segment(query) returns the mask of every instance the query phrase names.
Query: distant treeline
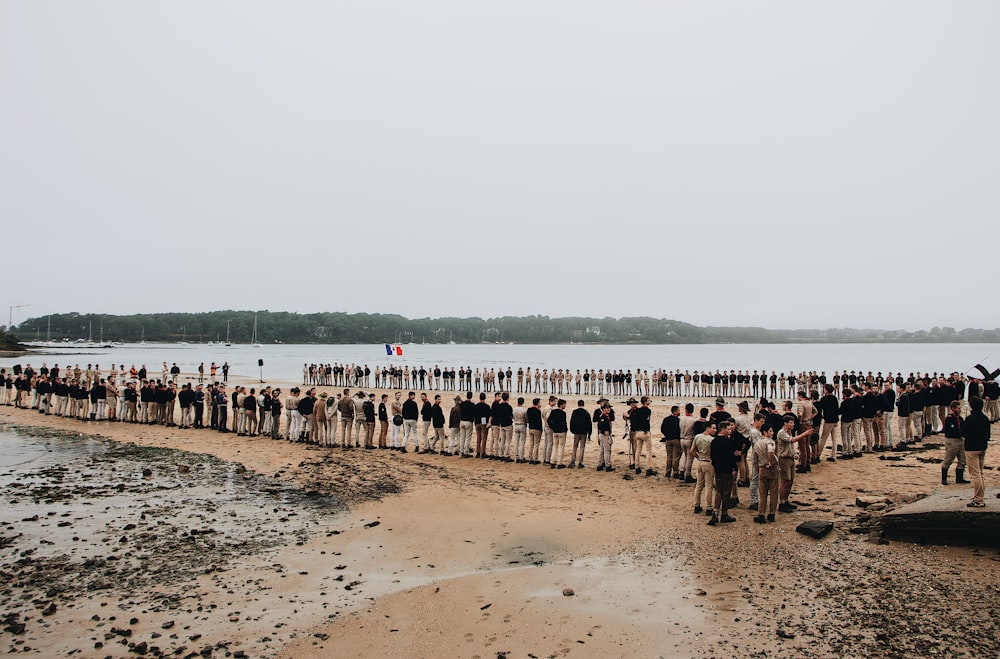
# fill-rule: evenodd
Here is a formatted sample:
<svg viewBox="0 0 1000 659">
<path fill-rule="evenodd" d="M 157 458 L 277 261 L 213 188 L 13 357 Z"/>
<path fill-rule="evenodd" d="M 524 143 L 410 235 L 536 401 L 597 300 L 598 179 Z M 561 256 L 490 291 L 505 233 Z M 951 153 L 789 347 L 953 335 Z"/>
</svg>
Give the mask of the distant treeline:
<svg viewBox="0 0 1000 659">
<path fill-rule="evenodd" d="M 9 351 L 22 349 L 22 346 L 18 342 L 17 337 L 10 333 L 4 328 L 0 328 L 0 350 Z"/>
<path fill-rule="evenodd" d="M 342 344 L 365 343 L 493 343 L 548 344 L 561 343 L 618 344 L 796 343 L 895 342 L 1000 342 L 1000 328 L 990 330 L 937 327 L 925 331 L 836 329 L 816 330 L 774 330 L 751 327 L 700 327 L 680 321 L 645 317 L 603 318 L 529 316 L 525 317 L 408 319 L 398 315 L 330 313 L 299 314 L 286 312 L 220 311 L 203 313 L 162 313 L 125 316 L 69 313 L 31 318 L 18 325 L 15 334 L 22 341 L 76 339 L 130 342 L 223 341 L 227 339 L 236 344 L 250 342 L 256 316 L 259 342 Z"/>
</svg>

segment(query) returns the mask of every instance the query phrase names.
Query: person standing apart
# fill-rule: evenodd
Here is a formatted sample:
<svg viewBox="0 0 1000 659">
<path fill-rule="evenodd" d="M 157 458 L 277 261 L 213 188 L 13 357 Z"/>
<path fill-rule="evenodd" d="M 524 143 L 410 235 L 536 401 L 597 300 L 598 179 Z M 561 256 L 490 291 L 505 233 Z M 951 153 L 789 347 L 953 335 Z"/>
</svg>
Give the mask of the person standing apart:
<svg viewBox="0 0 1000 659">
<path fill-rule="evenodd" d="M 980 508 L 985 507 L 985 491 L 983 473 L 984 461 L 990 435 L 990 422 L 988 418 L 983 412 L 984 401 L 977 396 L 969 397 L 970 414 L 965 420 L 962 432 L 964 438 L 967 461 L 973 488 L 973 499 L 966 506 L 972 508 Z"/>
<path fill-rule="evenodd" d="M 635 466 L 635 471 L 637 475 L 642 473 L 642 462 L 646 465 L 645 473 L 646 477 L 657 475 L 653 468 L 650 432 L 651 428 L 651 410 L 649 406 L 649 396 L 642 396 L 640 400 L 640 406 L 630 410 L 629 419 L 632 432 L 633 462 Z"/>
<path fill-rule="evenodd" d="M 949 404 L 949 413 L 944 420 L 943 429 L 945 436 L 945 455 L 941 470 L 941 485 L 948 485 L 947 477 L 949 469 L 952 463 L 957 459 L 958 463 L 956 469 L 956 484 L 968 484 L 964 477 L 967 459 L 962 430 L 963 420 L 960 415 L 961 407 L 961 401 L 955 400 Z"/>
<path fill-rule="evenodd" d="M 597 425 L 599 452 L 597 471 L 614 471 L 612 460 L 612 446 L 613 442 L 612 427 L 612 419 L 610 406 L 606 400 L 601 404 L 597 421 Z"/>
</svg>

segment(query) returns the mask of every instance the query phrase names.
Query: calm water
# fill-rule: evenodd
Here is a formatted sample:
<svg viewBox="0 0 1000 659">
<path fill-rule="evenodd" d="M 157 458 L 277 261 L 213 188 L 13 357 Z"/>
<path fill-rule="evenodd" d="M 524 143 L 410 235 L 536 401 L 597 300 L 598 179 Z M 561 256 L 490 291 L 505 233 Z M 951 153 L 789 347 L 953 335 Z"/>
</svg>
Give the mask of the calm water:
<svg viewBox="0 0 1000 659">
<path fill-rule="evenodd" d="M 303 363 L 352 363 L 377 367 L 389 364 L 432 367 L 436 364 L 443 366 L 516 369 L 523 367 L 558 369 L 626 369 L 707 370 L 825 371 L 829 375 L 838 370 L 897 372 L 964 372 L 986 357 L 1000 363 L 1000 344 L 819 344 L 797 345 L 756 344 L 625 346 L 545 345 L 508 345 L 486 344 L 466 345 L 404 344 L 402 357 L 386 357 L 384 345 L 266 345 L 257 348 L 245 345 L 224 346 L 199 344 L 146 344 L 104 349 L 40 353 L 15 359 L 0 359 L 0 366 L 31 363 L 36 368 L 44 362 L 50 366 L 97 363 L 105 370 L 112 364 L 146 365 L 151 373 L 158 373 L 164 360 L 170 365 L 175 361 L 185 373 L 196 372 L 199 362 L 204 362 L 207 374 L 210 362 L 229 363 L 233 375 L 258 376 L 263 371 L 264 380 L 299 380 Z M 264 363 L 262 369 L 257 365 L 260 358 Z"/>
</svg>

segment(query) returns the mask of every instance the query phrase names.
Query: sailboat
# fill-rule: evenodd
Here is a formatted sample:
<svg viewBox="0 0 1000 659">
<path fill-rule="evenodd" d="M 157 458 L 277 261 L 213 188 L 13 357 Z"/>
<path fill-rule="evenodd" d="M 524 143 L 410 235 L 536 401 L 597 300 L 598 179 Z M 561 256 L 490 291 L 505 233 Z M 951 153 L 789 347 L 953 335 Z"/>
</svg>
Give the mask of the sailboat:
<svg viewBox="0 0 1000 659">
<path fill-rule="evenodd" d="M 227 347 L 231 346 L 231 343 L 229 337 L 230 326 L 230 322 L 228 321 L 227 321 L 227 337 L 224 345 Z"/>
<path fill-rule="evenodd" d="M 182 340 L 178 343 L 181 345 L 188 345 L 188 343 L 186 340 L 186 328 L 182 326 Z"/>
<path fill-rule="evenodd" d="M 146 343 L 144 339 L 144 326 L 141 327 L 140 345 L 146 345 Z"/>
<path fill-rule="evenodd" d="M 257 329 L 258 326 L 257 321 L 257 314 L 255 314 L 253 329 L 251 340 L 251 345 L 254 347 L 262 347 L 262 345 L 259 341 Z"/>
</svg>

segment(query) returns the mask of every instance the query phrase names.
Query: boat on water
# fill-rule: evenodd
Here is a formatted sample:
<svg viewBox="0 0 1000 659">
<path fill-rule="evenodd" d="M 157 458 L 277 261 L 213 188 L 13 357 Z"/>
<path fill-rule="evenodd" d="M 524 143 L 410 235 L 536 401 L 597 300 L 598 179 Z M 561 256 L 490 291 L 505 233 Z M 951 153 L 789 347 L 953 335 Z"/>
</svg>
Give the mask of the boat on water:
<svg viewBox="0 0 1000 659">
<path fill-rule="evenodd" d="M 99 349 L 114 348 L 123 345 L 118 342 L 96 342 L 79 339 L 75 341 L 64 340 L 62 341 L 35 341 L 25 342 L 24 345 L 32 349 L 46 350 L 77 351 Z"/>
<path fill-rule="evenodd" d="M 257 319 L 257 315 L 255 312 L 254 322 L 251 340 L 251 346 L 258 348 L 263 347 L 259 340 L 257 328 L 258 328 Z"/>
</svg>

